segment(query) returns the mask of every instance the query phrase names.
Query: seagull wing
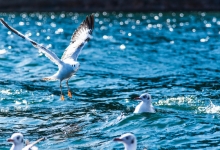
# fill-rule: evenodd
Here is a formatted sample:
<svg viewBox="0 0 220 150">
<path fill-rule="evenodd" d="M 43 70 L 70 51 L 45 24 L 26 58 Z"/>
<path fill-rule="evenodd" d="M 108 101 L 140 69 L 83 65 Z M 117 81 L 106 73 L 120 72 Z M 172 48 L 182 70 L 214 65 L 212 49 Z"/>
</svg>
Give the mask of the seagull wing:
<svg viewBox="0 0 220 150">
<path fill-rule="evenodd" d="M 74 60 L 75 61 L 77 61 L 78 56 L 81 50 L 84 46 L 89 40 L 91 37 L 92 32 L 94 27 L 94 15 L 92 14 L 86 17 L 86 18 L 81 24 L 78 28 L 73 34 L 71 38 L 71 40 L 70 44 L 66 49 L 61 59 L 62 61 L 68 58 L 70 58 Z"/>
<path fill-rule="evenodd" d="M 62 62 L 56 55 L 56 54 L 49 50 L 43 46 L 42 46 L 31 39 L 25 36 L 21 33 L 10 26 L 1 18 L 0 19 L 1 23 L 8 28 L 8 29 L 24 39 L 25 39 L 32 43 L 33 46 L 39 49 L 40 52 L 44 53 L 46 57 L 47 57 L 53 62 L 57 65 L 59 66 L 63 63 Z"/>
<path fill-rule="evenodd" d="M 39 139 L 36 141 L 30 144 L 29 144 L 22 149 L 23 150 L 38 150 L 38 148 L 34 146 L 36 144 L 41 141 L 45 139 L 46 138 L 43 138 Z"/>
</svg>

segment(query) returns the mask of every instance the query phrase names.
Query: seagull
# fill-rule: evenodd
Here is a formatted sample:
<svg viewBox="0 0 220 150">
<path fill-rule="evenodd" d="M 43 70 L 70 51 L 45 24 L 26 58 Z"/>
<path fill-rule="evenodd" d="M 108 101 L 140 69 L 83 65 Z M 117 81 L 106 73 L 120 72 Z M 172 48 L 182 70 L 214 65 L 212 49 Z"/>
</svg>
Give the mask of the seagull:
<svg viewBox="0 0 220 150">
<path fill-rule="evenodd" d="M 35 47 L 41 52 L 45 54 L 46 58 L 47 57 L 54 63 L 58 66 L 58 71 L 53 75 L 42 79 L 47 81 L 50 80 L 59 80 L 60 82 L 61 100 L 64 100 L 64 97 L 62 93 L 62 89 L 61 82 L 66 79 L 66 84 L 68 88 L 68 95 L 71 99 L 72 95 L 68 84 L 69 79 L 76 73 L 80 66 L 80 64 L 77 60 L 78 56 L 79 56 L 80 52 L 86 43 L 90 40 L 92 36 L 91 37 L 94 27 L 94 14 L 90 14 L 92 15 L 87 16 L 85 20 L 82 22 L 78 28 L 73 34 L 69 45 L 64 52 L 60 60 L 57 56 L 57 55 L 43 46 L 34 41 L 28 37 L 27 37 L 15 29 L 10 26 L 1 18 L 0 19 L 1 23 L 8 28 L 8 29 L 24 39 L 29 41 Z"/>
<path fill-rule="evenodd" d="M 34 145 L 44 139 L 44 138 L 39 139 L 36 141 L 30 144 L 28 142 L 28 145 L 24 147 L 24 139 L 22 134 L 20 133 L 15 133 L 13 134 L 12 134 L 11 138 L 8 139 L 7 142 L 12 142 L 13 144 L 11 148 L 9 149 L 12 150 L 37 150 L 39 149 L 35 146 Z"/>
<path fill-rule="evenodd" d="M 141 103 L 136 106 L 134 113 L 141 113 L 145 112 L 154 113 L 156 112 L 151 102 L 151 95 L 147 93 L 142 94 L 141 96 L 134 98 L 137 100 L 141 100 Z"/>
<path fill-rule="evenodd" d="M 123 143 L 125 148 L 124 150 L 136 150 L 137 148 L 137 140 L 134 134 L 130 133 L 125 133 L 127 134 L 124 134 L 117 138 L 114 138 L 113 142 L 114 141 L 121 142 Z"/>
</svg>

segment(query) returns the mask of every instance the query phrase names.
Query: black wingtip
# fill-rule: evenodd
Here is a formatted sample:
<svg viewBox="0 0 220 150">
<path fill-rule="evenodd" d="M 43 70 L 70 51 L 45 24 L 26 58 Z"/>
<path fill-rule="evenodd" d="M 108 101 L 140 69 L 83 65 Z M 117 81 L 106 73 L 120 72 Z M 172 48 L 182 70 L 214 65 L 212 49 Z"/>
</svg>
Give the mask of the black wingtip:
<svg viewBox="0 0 220 150">
<path fill-rule="evenodd" d="M 90 32 L 91 34 L 94 28 L 94 14 L 93 13 L 89 15 L 88 15 L 84 21 L 83 21 L 82 25 L 85 26 L 87 26 L 91 31 Z"/>
<path fill-rule="evenodd" d="M 94 14 L 92 12 L 92 14 L 87 16 L 86 21 L 86 22 L 88 25 L 90 30 L 93 30 L 94 26 Z"/>
<path fill-rule="evenodd" d="M 0 18 L 1 23 L 4 25 L 6 24 L 3 18 Z"/>
<path fill-rule="evenodd" d="M 88 15 L 82 24 L 83 24 L 84 27 L 84 25 L 88 27 L 89 30 L 90 28 L 90 32 L 88 33 L 92 34 L 94 27 L 94 14 L 93 13 L 89 15 Z M 89 37 L 86 41 L 88 42 L 90 39 Z"/>
<path fill-rule="evenodd" d="M 1 23 L 4 25 L 3 21 L 4 23 L 4 19 L 2 18 L 0 18 Z"/>
<path fill-rule="evenodd" d="M 77 40 L 78 33 L 80 33 L 80 31 L 84 28 L 85 30 L 85 28 L 89 29 L 89 34 L 91 35 L 93 31 L 94 27 L 94 14 L 93 13 L 89 15 L 88 15 L 85 20 L 84 20 L 73 34 L 71 38 L 71 42 L 75 42 L 73 41 Z M 90 39 L 88 38 L 86 41 L 87 41 Z"/>
<path fill-rule="evenodd" d="M 15 29 L 7 24 L 4 20 L 3 18 L 0 18 L 1 23 L 11 31 L 18 35 L 19 36 L 24 39 L 26 39 L 25 36 Z M 29 39 L 28 40 L 33 44 L 34 41 L 33 41 Z"/>
</svg>

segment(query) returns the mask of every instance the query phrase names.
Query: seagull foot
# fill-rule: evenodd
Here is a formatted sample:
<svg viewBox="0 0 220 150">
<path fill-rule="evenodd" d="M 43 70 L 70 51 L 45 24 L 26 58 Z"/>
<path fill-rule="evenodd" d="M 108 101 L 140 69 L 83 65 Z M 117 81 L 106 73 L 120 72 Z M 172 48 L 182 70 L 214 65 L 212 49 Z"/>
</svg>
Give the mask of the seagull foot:
<svg viewBox="0 0 220 150">
<path fill-rule="evenodd" d="M 61 100 L 64 101 L 64 97 L 65 96 L 61 95 Z"/>
<path fill-rule="evenodd" d="M 68 95 L 71 99 L 72 97 L 72 95 L 70 91 L 68 91 Z"/>
</svg>

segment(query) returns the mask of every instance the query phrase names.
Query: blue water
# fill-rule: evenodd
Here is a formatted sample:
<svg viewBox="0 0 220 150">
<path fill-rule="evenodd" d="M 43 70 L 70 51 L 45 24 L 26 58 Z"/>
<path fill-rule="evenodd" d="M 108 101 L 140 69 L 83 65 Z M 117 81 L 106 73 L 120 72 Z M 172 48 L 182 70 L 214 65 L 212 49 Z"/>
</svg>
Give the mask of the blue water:
<svg viewBox="0 0 220 150">
<path fill-rule="evenodd" d="M 127 132 L 133 132 L 138 138 L 138 149 L 146 148 L 150 150 L 161 149 L 220 149 L 220 79 L 220 13 L 195 12 L 191 13 L 180 12 L 166 13 L 95 13 L 95 27 L 92 38 L 82 51 L 78 59 L 81 64 L 77 74 L 70 79 L 69 84 L 73 95 L 73 99 L 67 98 L 67 87 L 63 81 L 63 91 L 65 95 L 65 101 L 60 100 L 59 82 L 43 82 L 39 79 L 54 74 L 57 70 L 57 66 L 26 41 L 11 32 L 4 26 L 0 25 L 0 124 L 0 150 L 10 149 L 11 143 L 6 142 L 13 132 L 22 132 L 27 140 L 33 141 L 41 137 L 47 138 L 36 145 L 41 149 L 55 150 L 80 149 L 123 149 L 123 144 L 112 142 L 113 138 Z M 52 50 L 60 57 L 70 41 L 71 35 L 88 14 L 82 13 L 0 13 L 1 17 L 8 23 L 21 32 Z M 145 92 L 152 94 L 153 104 L 159 111 L 155 114 L 133 114 L 134 108 L 139 102 L 132 99 Z M 123 113 L 125 118 L 120 121 L 116 119 Z"/>
</svg>

